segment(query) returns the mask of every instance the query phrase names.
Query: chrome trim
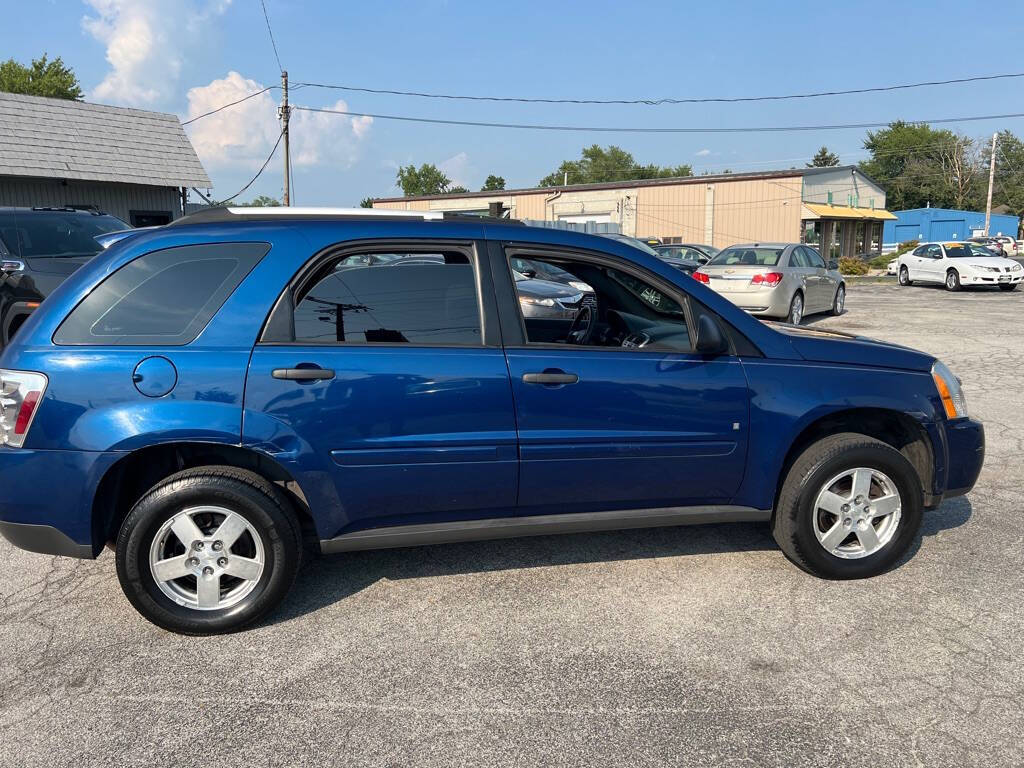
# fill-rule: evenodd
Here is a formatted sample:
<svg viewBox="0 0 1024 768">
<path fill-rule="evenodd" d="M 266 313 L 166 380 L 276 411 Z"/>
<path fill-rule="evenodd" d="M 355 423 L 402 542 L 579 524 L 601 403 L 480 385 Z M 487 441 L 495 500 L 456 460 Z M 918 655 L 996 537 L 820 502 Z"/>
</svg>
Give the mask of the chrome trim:
<svg viewBox="0 0 1024 768">
<path fill-rule="evenodd" d="M 770 519 L 771 510 L 761 510 L 749 507 L 721 505 L 624 510 L 510 517 L 399 526 L 361 530 L 319 542 L 322 553 L 327 554 L 343 552 L 558 534 L 727 522 L 763 522 Z"/>
</svg>

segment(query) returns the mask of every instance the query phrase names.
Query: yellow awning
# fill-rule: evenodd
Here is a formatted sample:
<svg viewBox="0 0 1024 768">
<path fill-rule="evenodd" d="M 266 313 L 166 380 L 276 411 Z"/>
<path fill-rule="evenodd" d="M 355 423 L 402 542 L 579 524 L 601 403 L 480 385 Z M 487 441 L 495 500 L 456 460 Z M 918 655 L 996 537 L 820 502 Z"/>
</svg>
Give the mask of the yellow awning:
<svg viewBox="0 0 1024 768">
<path fill-rule="evenodd" d="M 804 203 L 803 208 L 812 213 L 814 218 L 845 219 L 852 219 L 893 220 L 898 219 L 895 215 L 884 209 L 862 208 L 824 204 Z"/>
</svg>

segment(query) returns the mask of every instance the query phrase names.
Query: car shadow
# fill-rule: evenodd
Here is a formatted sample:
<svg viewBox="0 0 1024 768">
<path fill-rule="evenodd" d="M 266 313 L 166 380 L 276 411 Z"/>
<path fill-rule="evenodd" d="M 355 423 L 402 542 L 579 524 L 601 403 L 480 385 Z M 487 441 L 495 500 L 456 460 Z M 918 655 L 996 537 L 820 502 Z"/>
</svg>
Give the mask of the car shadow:
<svg viewBox="0 0 1024 768">
<path fill-rule="evenodd" d="M 778 549 L 767 523 L 732 523 L 637 529 L 579 534 L 554 535 L 358 552 L 327 556 L 312 556 L 303 565 L 290 595 L 283 605 L 261 624 L 270 625 L 302 617 L 345 599 L 382 580 L 414 579 L 543 567 L 739 552 L 769 551 Z M 966 498 L 960 497 L 943 503 L 938 509 L 926 512 L 921 530 L 907 554 L 895 567 L 899 567 L 919 550 L 923 538 L 965 524 L 971 516 L 971 504 Z"/>
</svg>

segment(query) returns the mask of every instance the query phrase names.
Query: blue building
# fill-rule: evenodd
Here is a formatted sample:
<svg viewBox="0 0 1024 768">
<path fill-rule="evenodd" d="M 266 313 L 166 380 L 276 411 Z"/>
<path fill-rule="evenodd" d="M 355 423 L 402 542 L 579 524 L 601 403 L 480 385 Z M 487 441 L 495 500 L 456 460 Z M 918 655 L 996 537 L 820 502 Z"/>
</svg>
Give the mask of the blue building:
<svg viewBox="0 0 1024 768">
<path fill-rule="evenodd" d="M 900 243 L 913 240 L 926 241 L 956 240 L 984 234 L 985 213 L 980 212 L 935 208 L 919 208 L 894 212 L 896 219 L 885 221 L 883 229 L 883 247 L 887 249 L 894 248 Z M 1014 216 L 992 213 L 989 229 L 989 235 L 1005 235 L 1016 238 L 1019 230 L 1020 219 Z"/>
</svg>

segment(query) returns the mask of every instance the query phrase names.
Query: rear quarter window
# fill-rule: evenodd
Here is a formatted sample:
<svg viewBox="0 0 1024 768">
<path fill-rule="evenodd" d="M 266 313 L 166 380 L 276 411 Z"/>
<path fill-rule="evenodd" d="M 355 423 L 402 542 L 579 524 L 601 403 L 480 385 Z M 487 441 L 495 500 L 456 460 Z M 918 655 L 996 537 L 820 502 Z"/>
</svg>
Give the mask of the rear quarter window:
<svg viewBox="0 0 1024 768">
<path fill-rule="evenodd" d="M 148 253 L 124 265 L 93 289 L 64 320 L 54 336 L 54 343 L 62 345 L 182 345 L 190 343 L 199 335 L 236 287 L 269 250 L 269 243 L 227 243 L 175 247 Z"/>
</svg>

